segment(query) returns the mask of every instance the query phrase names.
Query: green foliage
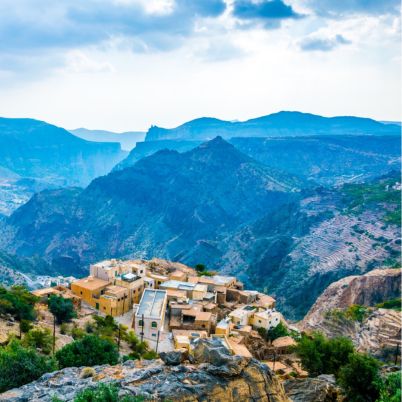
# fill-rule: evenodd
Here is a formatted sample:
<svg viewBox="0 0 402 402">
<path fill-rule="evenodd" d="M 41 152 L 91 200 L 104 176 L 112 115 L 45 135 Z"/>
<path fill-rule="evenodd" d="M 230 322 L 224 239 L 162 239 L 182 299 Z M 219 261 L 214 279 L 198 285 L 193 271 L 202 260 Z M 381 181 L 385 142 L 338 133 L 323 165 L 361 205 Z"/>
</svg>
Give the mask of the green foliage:
<svg viewBox="0 0 402 402">
<path fill-rule="evenodd" d="M 316 332 L 309 336 L 303 335 L 295 348 L 295 352 L 299 355 L 303 368 L 307 370 L 312 377 L 322 374 L 333 374 L 337 376 L 340 369 L 343 366 L 349 361 L 349 355 L 355 351 L 352 343 L 349 338 L 340 337 L 328 339 L 320 333 Z"/>
<path fill-rule="evenodd" d="M 377 308 L 392 309 L 397 311 L 401 311 L 401 298 L 397 298 L 386 301 L 385 301 L 376 305 Z"/>
<path fill-rule="evenodd" d="M 61 296 L 51 295 L 48 301 L 48 305 L 49 309 L 55 317 L 56 321 L 59 325 L 65 322 L 69 322 L 76 317 L 76 312 L 75 314 L 73 303 L 71 299 L 66 299 Z"/>
<path fill-rule="evenodd" d="M 20 329 L 21 333 L 26 333 L 32 328 L 32 324 L 31 321 L 22 319 L 20 322 Z"/>
<path fill-rule="evenodd" d="M 1 286 L 0 287 L 0 314 L 11 314 L 19 320 L 28 320 L 32 321 L 36 318 L 36 314 L 34 308 L 35 303 L 38 301 L 38 298 L 33 295 L 23 286 L 14 286 L 9 290 Z"/>
<path fill-rule="evenodd" d="M 75 340 L 82 339 L 85 335 L 86 337 L 86 332 L 82 329 L 76 326 L 74 326 L 71 331 L 71 335 Z"/>
<path fill-rule="evenodd" d="M 69 334 L 71 332 L 70 330 L 70 326 L 66 323 L 65 322 L 61 324 L 60 329 L 60 333 L 63 335 Z"/>
<path fill-rule="evenodd" d="M 346 309 L 345 313 L 346 317 L 354 321 L 357 321 L 362 322 L 367 315 L 368 311 L 368 308 L 364 306 L 358 305 L 351 305 Z"/>
<path fill-rule="evenodd" d="M 109 339 L 110 341 L 114 342 L 118 331 L 119 326 L 112 316 L 108 315 L 105 317 L 95 315 L 93 318 L 95 324 L 94 333 L 101 337 L 105 339 Z"/>
<path fill-rule="evenodd" d="M 142 358 L 150 360 L 157 358 L 157 354 L 153 351 L 149 349 L 148 343 L 144 341 L 141 342 L 137 335 L 133 331 L 129 331 L 125 338 L 126 341 L 129 345 L 132 351 L 128 357 L 131 359 L 140 359 Z"/>
<path fill-rule="evenodd" d="M 279 322 L 279 324 L 275 327 L 272 328 L 267 331 L 266 335 L 266 339 L 272 342 L 273 341 L 278 338 L 280 337 L 287 336 L 289 335 L 289 331 L 288 331 L 286 326 L 281 322 Z"/>
<path fill-rule="evenodd" d="M 119 357 L 116 345 L 109 340 L 100 338 L 95 335 L 87 335 L 82 338 L 64 346 L 63 348 L 56 352 L 56 358 L 58 361 L 61 368 L 68 367 L 72 367 L 91 366 L 105 364 L 117 364 Z"/>
<path fill-rule="evenodd" d="M 42 353 L 46 354 L 50 354 L 52 350 L 53 342 L 53 336 L 51 332 L 48 328 L 33 328 L 26 333 L 24 337 L 22 342 L 23 346 L 30 347 L 34 349 L 39 349 Z"/>
<path fill-rule="evenodd" d="M 195 266 L 195 270 L 199 273 L 200 273 L 206 270 L 206 266 L 203 264 L 196 264 Z"/>
<path fill-rule="evenodd" d="M 32 349 L 23 347 L 19 341 L 14 339 L 5 347 L 0 348 L 0 393 L 12 388 L 21 386 L 37 379 L 45 373 L 53 371 L 57 369 L 57 365 L 55 360 L 41 355 Z"/>
<path fill-rule="evenodd" d="M 385 379 L 380 385 L 380 394 L 379 398 L 376 402 L 400 402 L 402 398 L 401 390 L 402 388 L 402 371 L 389 374 Z"/>
<path fill-rule="evenodd" d="M 375 359 L 367 355 L 358 353 L 354 353 L 349 356 L 349 360 L 339 371 L 338 381 L 350 402 L 373 402 L 377 400 L 381 386 L 381 379 L 379 375 L 379 362 Z"/>
<path fill-rule="evenodd" d="M 144 398 L 139 396 L 128 396 L 118 397 L 119 388 L 114 384 L 107 384 L 99 383 L 96 387 L 92 388 L 88 388 L 79 393 L 75 398 L 73 402 L 140 402 L 144 401 Z"/>
</svg>

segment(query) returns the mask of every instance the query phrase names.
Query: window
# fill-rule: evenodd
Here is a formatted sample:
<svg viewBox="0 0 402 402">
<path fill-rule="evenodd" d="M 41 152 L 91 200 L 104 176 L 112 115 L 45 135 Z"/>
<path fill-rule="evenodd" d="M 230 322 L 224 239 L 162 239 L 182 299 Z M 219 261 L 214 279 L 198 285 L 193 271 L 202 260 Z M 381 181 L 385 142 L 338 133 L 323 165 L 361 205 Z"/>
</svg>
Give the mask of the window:
<svg viewBox="0 0 402 402">
<path fill-rule="evenodd" d="M 154 337 L 156 337 L 156 334 L 154 333 L 151 335 Z"/>
<path fill-rule="evenodd" d="M 81 290 L 80 294 L 82 295 L 83 293 Z"/>
<path fill-rule="evenodd" d="M 151 325 L 153 328 L 157 328 L 157 322 L 153 321 Z"/>
<path fill-rule="evenodd" d="M 105 305 L 104 307 L 103 307 L 105 311 L 106 309 Z"/>
<path fill-rule="evenodd" d="M 261 320 L 258 320 L 259 323 L 261 323 Z"/>
<path fill-rule="evenodd" d="M 206 327 L 205 324 L 202 324 L 202 328 L 205 328 Z"/>
</svg>

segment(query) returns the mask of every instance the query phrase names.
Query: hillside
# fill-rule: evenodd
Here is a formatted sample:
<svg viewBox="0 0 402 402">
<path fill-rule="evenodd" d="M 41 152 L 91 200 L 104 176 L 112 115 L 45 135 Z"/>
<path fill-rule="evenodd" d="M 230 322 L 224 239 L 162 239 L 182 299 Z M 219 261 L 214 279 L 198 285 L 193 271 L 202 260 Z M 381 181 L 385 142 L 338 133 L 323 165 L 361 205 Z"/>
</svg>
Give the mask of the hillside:
<svg viewBox="0 0 402 402">
<path fill-rule="evenodd" d="M 96 177 L 108 173 L 114 165 L 120 161 L 126 154 L 122 152 L 118 143 L 99 143 L 91 142 L 80 139 L 63 129 L 47 123 L 31 119 L 14 119 L 0 118 L 0 213 L 7 214 L 26 201 L 36 191 L 57 186 L 77 185 L 82 186 L 86 185 Z"/>
<path fill-rule="evenodd" d="M 284 111 L 252 119 L 242 122 L 233 122 L 204 117 L 187 122 L 175 128 L 169 129 L 153 126 L 147 131 L 146 141 L 151 141 L 172 139 L 179 140 L 207 140 L 219 135 L 226 139 L 237 137 L 272 137 L 318 135 L 384 135 L 389 134 L 396 135 L 400 134 L 400 126 L 392 124 L 384 124 L 371 119 L 348 116 L 332 117 L 328 118 L 307 113 Z"/>
<path fill-rule="evenodd" d="M 226 233 L 230 233 L 240 226 L 253 221 L 263 214 L 276 209 L 298 197 L 298 191 L 302 183 L 299 179 L 265 167 L 240 152 L 219 137 L 186 153 L 180 154 L 174 151 L 161 151 L 138 162 L 134 167 L 115 172 L 95 180 L 83 191 L 76 189 L 46 191 L 36 194 L 30 201 L 15 212 L 7 221 L 1 246 L 20 255 L 45 255 L 50 261 L 66 255 L 73 260 L 76 269 L 99 258 L 127 255 L 142 257 L 165 256 L 173 260 L 191 255 L 184 260 L 194 262 L 203 256 L 203 244 L 207 241 L 217 241 Z"/>
<path fill-rule="evenodd" d="M 143 141 L 145 137 L 145 132 L 136 131 L 124 132 L 119 133 L 103 130 L 92 130 L 84 128 L 79 128 L 77 129 L 69 130 L 72 134 L 78 137 L 88 141 L 103 142 L 109 142 L 120 143 L 122 149 L 128 151 L 134 148 L 137 142 Z"/>
<path fill-rule="evenodd" d="M 351 136 L 345 135 L 339 136 L 323 135 L 321 136 L 268 138 L 232 138 L 228 141 L 243 153 L 266 165 L 315 182 L 327 186 L 349 182 L 363 181 L 386 173 L 393 169 L 399 169 L 401 150 L 400 136 Z M 116 166 L 116 170 L 131 166 L 140 159 L 162 149 L 176 150 L 180 152 L 185 152 L 199 145 L 200 141 L 161 140 L 140 142 L 121 163 Z"/>
</svg>

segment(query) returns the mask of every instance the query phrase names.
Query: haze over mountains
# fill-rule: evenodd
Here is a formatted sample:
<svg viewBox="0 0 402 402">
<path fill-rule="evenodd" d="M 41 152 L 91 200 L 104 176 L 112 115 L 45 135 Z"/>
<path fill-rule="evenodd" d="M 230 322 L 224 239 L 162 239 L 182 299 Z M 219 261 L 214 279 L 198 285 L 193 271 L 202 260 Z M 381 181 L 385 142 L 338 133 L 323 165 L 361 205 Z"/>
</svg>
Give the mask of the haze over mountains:
<svg viewBox="0 0 402 402">
<path fill-rule="evenodd" d="M 35 137 L 35 150 L 27 150 L 25 155 L 39 155 L 35 160 L 19 156 L 19 164 L 11 170 L 14 148 L 13 136 L 3 136 L 10 153 L 3 156 L 4 176 L 18 172 L 50 178 L 57 189 L 47 186 L 0 224 L 0 249 L 7 253 L 7 262 L 15 255 L 22 261 L 41 257 L 44 270 L 79 275 L 86 272 L 89 263 L 104 258 L 119 257 L 166 258 L 190 264 L 203 263 L 210 268 L 237 275 L 250 287 L 267 290 L 277 298 L 279 306 L 289 317 L 298 318 L 304 314 L 327 285 L 347 275 L 364 272 L 375 267 L 395 265 L 400 255 L 398 241 L 401 222 L 397 218 L 400 208 L 399 172 L 401 149 L 399 127 L 359 118 L 322 118 L 318 116 L 284 112 L 251 121 L 256 129 L 249 132 L 252 123 L 234 123 L 203 119 L 183 125 L 186 129 L 162 131 L 153 139 L 155 127 L 150 129 L 145 140 L 137 144 L 127 157 L 118 144 L 102 144 L 84 141 L 59 128 L 40 122 L 32 121 L 15 129 L 17 138 L 28 138 L 28 147 Z M 214 130 L 230 139 L 216 138 L 206 141 Z M 64 178 L 64 189 L 57 179 Z M 277 136 L 262 136 L 269 131 Z M 365 199 L 366 192 L 374 197 Z"/>
</svg>

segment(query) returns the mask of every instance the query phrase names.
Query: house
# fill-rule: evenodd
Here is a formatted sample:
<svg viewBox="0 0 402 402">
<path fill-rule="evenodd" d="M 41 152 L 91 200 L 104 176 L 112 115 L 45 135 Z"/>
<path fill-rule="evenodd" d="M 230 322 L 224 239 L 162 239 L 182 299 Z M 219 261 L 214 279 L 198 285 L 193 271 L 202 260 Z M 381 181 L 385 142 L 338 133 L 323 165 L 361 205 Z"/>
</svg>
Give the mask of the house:
<svg viewBox="0 0 402 402">
<path fill-rule="evenodd" d="M 169 290 L 167 289 L 185 291 L 188 298 L 194 300 L 202 300 L 207 293 L 207 286 L 202 284 L 185 282 L 173 280 L 169 280 L 161 284 L 160 287 L 162 289 Z"/>
<path fill-rule="evenodd" d="M 129 290 L 129 295 L 128 295 L 130 307 L 133 304 L 138 304 L 145 288 L 144 278 L 137 275 L 133 273 L 126 273 L 114 279 L 114 285 L 126 288 Z"/>
<path fill-rule="evenodd" d="M 253 316 L 251 320 L 251 325 L 255 328 L 263 328 L 267 330 L 268 330 L 275 327 L 280 323 L 281 319 L 281 315 L 280 313 L 276 311 L 271 309 L 267 309 L 267 310 L 260 311 L 256 311 Z"/>
<path fill-rule="evenodd" d="M 74 295 L 78 296 L 85 302 L 91 306 L 99 310 L 99 300 L 100 296 L 104 293 L 106 288 L 109 284 L 109 281 L 90 276 L 76 281 L 71 284 L 71 289 Z"/>
<path fill-rule="evenodd" d="M 229 312 L 229 316 L 234 324 L 239 326 L 243 326 L 248 325 L 255 312 L 256 308 L 252 306 L 247 305 L 236 309 L 230 313 Z"/>
<path fill-rule="evenodd" d="M 225 318 L 220 321 L 219 321 L 217 325 L 216 324 L 215 334 L 229 336 L 230 332 L 231 322 L 230 318 Z"/>
<path fill-rule="evenodd" d="M 110 285 L 105 288 L 104 293 L 100 296 L 98 300 L 99 306 L 99 310 L 103 313 L 107 315 L 115 316 L 119 316 L 131 310 L 131 305 L 129 297 L 129 289 L 120 286 Z"/>
<path fill-rule="evenodd" d="M 178 329 L 172 331 L 174 345 L 176 349 L 185 348 L 190 351 L 193 340 L 198 339 L 204 339 L 208 337 L 208 335 L 206 331 L 194 330 L 186 330 Z"/>
<path fill-rule="evenodd" d="M 291 352 L 292 347 L 296 346 L 296 342 L 292 337 L 288 336 L 284 336 L 276 339 L 272 342 L 272 346 L 274 347 L 276 353 L 279 354 L 287 354 Z"/>
<path fill-rule="evenodd" d="M 167 282 L 169 279 L 167 276 L 151 272 L 148 272 L 147 276 L 152 279 L 154 280 L 154 287 L 155 289 L 159 289 L 163 283 Z"/>
<path fill-rule="evenodd" d="M 187 279 L 188 275 L 184 272 L 179 270 L 176 270 L 169 274 L 169 278 L 170 280 L 183 281 L 187 281 Z"/>
<path fill-rule="evenodd" d="M 163 290 L 145 289 L 142 296 L 139 304 L 136 308 L 134 316 L 134 328 L 135 332 L 141 339 L 156 340 L 157 338 L 158 331 L 163 330 L 167 303 L 167 292 Z"/>
<path fill-rule="evenodd" d="M 74 307 L 79 309 L 81 306 L 81 298 L 73 294 L 73 293 L 69 288 L 59 285 L 58 286 L 36 290 L 31 292 L 35 296 L 39 297 L 39 302 L 47 304 L 49 299 L 51 295 L 60 296 L 64 298 L 72 300 Z"/>
</svg>

